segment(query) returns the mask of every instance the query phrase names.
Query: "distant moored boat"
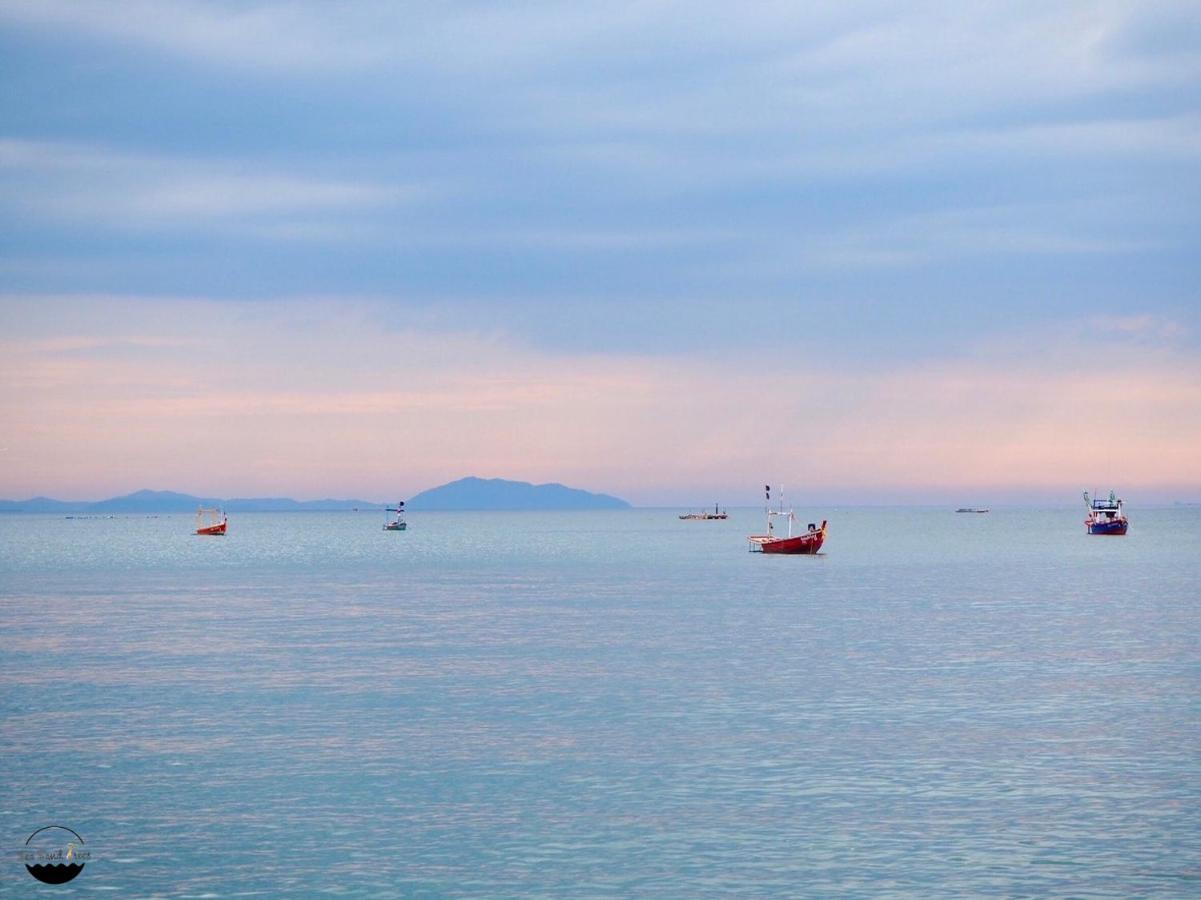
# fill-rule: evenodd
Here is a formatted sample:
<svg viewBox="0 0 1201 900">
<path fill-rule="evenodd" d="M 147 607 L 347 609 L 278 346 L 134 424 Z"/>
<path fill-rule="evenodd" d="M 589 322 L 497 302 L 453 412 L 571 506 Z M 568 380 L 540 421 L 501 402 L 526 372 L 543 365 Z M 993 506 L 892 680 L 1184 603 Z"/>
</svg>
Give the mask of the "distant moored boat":
<svg viewBox="0 0 1201 900">
<path fill-rule="evenodd" d="M 715 504 L 712 514 L 706 510 L 695 513 L 681 514 L 678 519 L 685 520 L 724 520 L 728 518 L 728 513 L 724 510 L 719 510 L 718 504 Z"/>
</svg>

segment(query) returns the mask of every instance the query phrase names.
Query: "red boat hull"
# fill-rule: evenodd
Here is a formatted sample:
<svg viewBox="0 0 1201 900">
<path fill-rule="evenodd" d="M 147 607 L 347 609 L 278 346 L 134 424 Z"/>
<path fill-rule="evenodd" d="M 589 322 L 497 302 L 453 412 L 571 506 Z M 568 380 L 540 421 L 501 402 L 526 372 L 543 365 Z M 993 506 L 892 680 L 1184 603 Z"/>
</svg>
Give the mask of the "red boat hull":
<svg viewBox="0 0 1201 900">
<path fill-rule="evenodd" d="M 748 539 L 761 552 L 771 554 L 798 555 L 810 555 L 817 554 L 823 545 L 827 530 L 826 524 L 824 521 L 819 529 L 795 537 L 752 536 Z"/>
<path fill-rule="evenodd" d="M 222 536 L 226 534 L 227 520 L 218 524 L 197 529 L 196 535 L 205 535 Z"/>
</svg>

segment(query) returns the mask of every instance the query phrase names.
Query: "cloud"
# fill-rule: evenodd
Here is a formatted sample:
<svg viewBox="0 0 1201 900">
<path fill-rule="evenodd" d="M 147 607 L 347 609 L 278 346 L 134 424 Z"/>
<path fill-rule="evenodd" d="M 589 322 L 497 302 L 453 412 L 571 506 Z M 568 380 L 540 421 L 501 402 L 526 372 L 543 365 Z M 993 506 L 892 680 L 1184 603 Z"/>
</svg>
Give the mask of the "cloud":
<svg viewBox="0 0 1201 900">
<path fill-rule="evenodd" d="M 973 131 L 962 131 L 928 139 L 922 142 L 932 146 L 934 152 L 971 156 L 981 153 L 989 154 L 988 163 L 994 163 L 1000 154 L 1022 153 L 1028 156 L 1086 158 L 1115 156 L 1146 160 L 1187 161 L 1195 159 L 1201 151 L 1201 117 L 1192 113 L 1168 116 L 1147 116 L 1033 124 L 1019 124 L 1006 128 L 983 128 Z"/>
<path fill-rule="evenodd" d="M 5 0 L 0 6 L 0 18 L 29 27 L 122 42 L 211 63 L 234 63 L 251 67 L 289 69 L 317 64 L 342 66 L 374 62 L 384 54 L 387 45 L 367 32 L 347 33 L 337 15 L 320 15 L 302 4 L 261 4 L 257 5 L 191 2 L 184 0 L 134 0 L 116 5 L 69 2 L 65 0 Z"/>
<path fill-rule="evenodd" d="M 795 124 L 789 113 L 804 112 L 889 121 L 962 113 L 1023 98 L 1045 103 L 1056 98 L 1196 78 L 1200 68 L 1194 53 L 1166 53 L 1199 24 L 1196 6 L 1185 2 L 989 2 L 953 5 L 926 0 L 901 7 L 872 0 L 851 4 L 760 3 L 737 11 L 716 0 L 657 2 L 629 0 L 596 7 L 569 3 L 397 5 L 377 0 L 341 3 L 203 3 L 192 0 L 132 0 L 118 5 L 73 3 L 66 0 L 3 0 L 0 21 L 48 32 L 130 44 L 216 66 L 234 65 L 290 75 L 370 68 L 388 71 L 422 69 L 469 82 L 483 75 L 508 86 L 525 85 L 517 100 L 571 95 L 592 100 L 573 111 L 608 127 L 721 129 L 721 118 L 697 114 L 723 109 L 729 130 L 744 131 L 749 124 Z"/>
<path fill-rule="evenodd" d="M 1198 56 L 1186 51 L 1201 12 L 1195 3 L 1068 0 L 972 3 L 762 3 L 742 8 L 706 0 L 569 4 L 213 3 L 182 0 L 104 4 L 0 0 L 0 25 L 15 48 L 0 155 L 0 213 L 9 236 L 0 269 L 11 290 L 149 293 L 183 296 L 385 295 L 398 307 L 423 310 L 423 329 L 442 335 L 469 320 L 502 330 L 523 345 L 711 355 L 764 344 L 802 353 L 815 346 L 868 367 L 957 345 L 1011 318 L 1153 313 L 1191 326 L 1201 144 Z"/>
<path fill-rule="evenodd" d="M 1084 324 L 1089 331 L 1105 335 L 1169 345 L 1173 344 L 1187 335 L 1188 330 L 1182 323 L 1162 316 L 1149 314 L 1135 314 L 1120 316 L 1101 316 L 1091 317 Z"/>
<path fill-rule="evenodd" d="M 0 173 L 12 176 L 0 185 L 0 204 L 18 210 L 23 216 L 89 224 L 121 230 L 168 226 L 179 228 L 204 227 L 216 221 L 239 223 L 255 228 L 296 226 L 296 217 L 366 214 L 412 204 L 425 191 L 414 186 L 329 179 L 252 168 L 239 163 L 122 153 L 105 148 L 66 142 L 34 142 L 9 138 L 0 140 Z M 279 236 L 296 236 L 280 230 Z"/>
<path fill-rule="evenodd" d="M 441 174 L 461 163 L 462 148 L 481 138 L 500 151 L 499 173 L 477 156 L 465 161 L 476 182 L 508 195 L 506 179 L 532 162 L 553 166 L 573 186 L 593 178 L 634 180 L 620 188 L 650 198 L 718 188 L 945 172 L 976 172 L 1097 159 L 1192 161 L 1201 149 L 1201 124 L 1189 99 L 1201 72 L 1196 56 L 1158 53 L 1164 37 L 1199 20 L 1195 8 L 1176 2 L 943 3 L 759 4 L 736 13 L 721 3 L 627 2 L 594 7 L 567 4 L 394 6 L 386 3 L 223 4 L 165 0 L 108 5 L 45 0 L 0 2 L 0 21 L 48 33 L 130 43 L 220 67 L 233 64 L 288 77 L 287 90 L 334 94 L 352 105 L 368 95 L 373 118 L 404 121 L 410 103 L 432 104 L 448 133 L 432 142 L 446 148 Z M 93 197 L 97 207 L 112 207 L 131 188 L 130 215 L 182 219 L 193 211 L 278 209 L 292 202 L 322 209 L 384 207 L 410 195 L 411 185 L 369 184 L 275 171 L 202 170 L 194 162 L 165 185 L 121 177 L 110 193 L 74 184 L 70 198 L 49 197 L 51 209 L 69 211 Z M 330 236 L 322 220 L 258 226 L 264 234 L 312 239 Z M 508 198 L 513 207 L 548 174 L 539 169 L 536 179 L 517 179 Z M 86 165 L 87 148 L 55 147 L 51 151 Z M 527 223 L 528 230 L 563 231 L 557 222 Z M 348 79 L 327 82 L 330 72 L 348 71 Z M 1130 103 L 1148 94 L 1155 103 Z"/>
<path fill-rule="evenodd" d="M 90 495 L 156 484 L 217 494 L 256 493 L 375 496 L 414 491 L 468 473 L 578 484 L 623 494 L 643 503 L 683 501 L 690 491 L 728 490 L 769 479 L 861 503 L 880 490 L 1074 488 L 1081 478 L 1134 486 L 1201 485 L 1195 450 L 1201 443 L 1201 365 L 1180 353 L 1141 353 L 1136 342 L 1098 367 L 1081 367 L 1096 350 L 1086 339 L 1047 336 L 1041 349 L 1007 354 L 1000 339 L 971 357 L 890 365 L 877 373 L 821 367 L 796 372 L 781 360 L 549 353 L 501 334 L 436 331 L 386 323 L 382 309 L 370 303 L 345 304 L 337 314 L 316 300 L 254 305 L 193 301 L 168 313 L 149 301 L 38 297 L 47 324 L 5 345 L 0 358 L 0 433 L 9 450 L 0 473 L 0 494 L 43 493 Z M 1084 448 L 1099 421 L 1122 436 L 1099 458 Z M 94 335 L 47 334 L 54 319 L 71 322 Z M 10 322 L 22 320 L 14 307 L 35 301 L 8 299 Z M 1144 329 L 1138 322 L 1116 324 L 1120 333 Z M 207 451 L 219 438 L 221 454 Z"/>
<path fill-rule="evenodd" d="M 352 183 L 317 181 L 275 176 L 225 174 L 175 179 L 149 188 L 129 202 L 126 210 L 138 218 L 217 218 L 264 214 L 285 214 L 308 210 L 314 211 L 360 209 L 388 205 L 402 198 L 402 191 Z"/>
</svg>

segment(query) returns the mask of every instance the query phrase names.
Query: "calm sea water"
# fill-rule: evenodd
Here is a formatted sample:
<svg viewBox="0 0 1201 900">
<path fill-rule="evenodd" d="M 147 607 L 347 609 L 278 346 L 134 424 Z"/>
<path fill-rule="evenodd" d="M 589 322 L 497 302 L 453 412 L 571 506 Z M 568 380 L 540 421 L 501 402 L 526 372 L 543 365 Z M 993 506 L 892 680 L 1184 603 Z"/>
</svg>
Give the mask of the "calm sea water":
<svg viewBox="0 0 1201 900">
<path fill-rule="evenodd" d="M 1086 537 L 1079 508 L 958 515 L 943 509 L 831 509 L 827 552 L 817 558 L 749 555 L 743 537 L 761 528 L 757 511 L 735 511 L 728 522 L 679 522 L 675 510 L 568 513 L 411 514 L 408 533 L 383 533 L 381 514 L 241 514 L 225 539 L 193 537 L 190 517 L 71 520 L 46 516 L 0 516 L 0 820 L 8 849 L 45 824 L 70 825 L 94 852 L 83 874 L 53 894 L 225 896 L 331 893 L 386 895 L 1050 895 L 1201 895 L 1201 509 L 1133 509 L 1127 538 Z M 0 865 L 0 892 L 18 896 L 40 888 L 12 857 Z"/>
</svg>

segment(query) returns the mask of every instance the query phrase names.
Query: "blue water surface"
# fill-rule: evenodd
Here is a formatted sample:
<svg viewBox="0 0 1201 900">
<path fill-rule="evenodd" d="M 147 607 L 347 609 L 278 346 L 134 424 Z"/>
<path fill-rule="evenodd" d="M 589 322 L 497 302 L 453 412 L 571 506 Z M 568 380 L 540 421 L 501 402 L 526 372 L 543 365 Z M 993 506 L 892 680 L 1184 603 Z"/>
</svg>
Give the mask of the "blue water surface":
<svg viewBox="0 0 1201 900">
<path fill-rule="evenodd" d="M 0 515 L 0 816 L 8 849 L 45 824 L 67 825 L 85 837 L 93 857 L 70 885 L 42 888 L 12 859 L 0 866 L 0 893 L 99 896 L 460 895 L 1201 896 L 1201 508 L 1136 509 L 1126 538 L 1085 536 L 1081 510 L 823 509 L 801 517 L 832 522 L 825 553 L 813 558 L 748 554 L 744 535 L 762 530 L 761 512 L 737 509 L 724 521 L 679 521 L 673 509 L 562 513 L 412 513 L 407 533 L 384 533 L 382 513 L 240 514 L 224 539 L 192 536 L 190 517 L 91 519 Z"/>
</svg>

